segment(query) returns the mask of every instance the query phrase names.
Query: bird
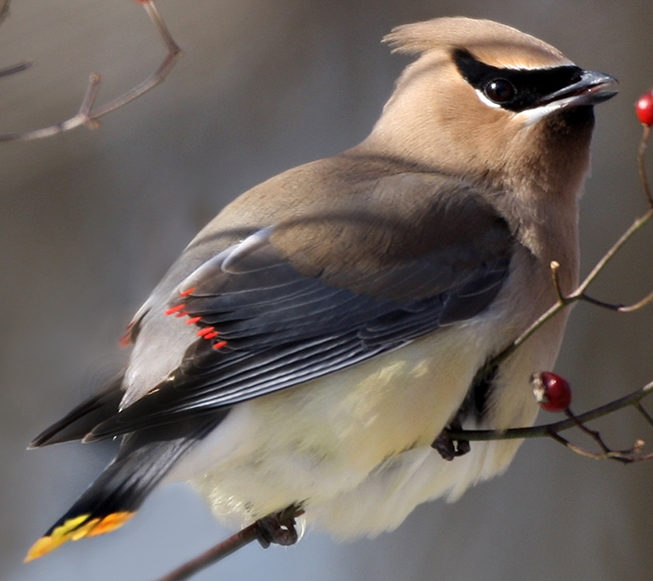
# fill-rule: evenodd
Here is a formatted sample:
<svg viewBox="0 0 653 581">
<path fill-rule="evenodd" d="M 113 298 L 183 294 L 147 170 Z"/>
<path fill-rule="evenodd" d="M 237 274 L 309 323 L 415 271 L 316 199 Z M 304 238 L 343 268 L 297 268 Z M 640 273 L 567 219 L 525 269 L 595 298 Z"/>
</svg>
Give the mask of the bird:
<svg viewBox="0 0 653 581">
<path fill-rule="evenodd" d="M 502 440 L 463 443 L 446 441 L 447 428 L 497 430 L 533 425 L 538 411 L 529 380 L 535 373 L 553 368 L 561 344 L 568 312 L 558 313 L 513 352 L 499 357 L 543 312 L 578 284 L 578 204 L 589 169 L 595 106 L 616 95 L 616 78 L 577 66 L 553 46 L 504 24 L 462 17 L 445 17 L 399 26 L 383 39 L 394 52 L 411 57 L 371 133 L 359 144 L 339 154 L 290 169 L 250 189 L 225 207 L 189 244 L 133 318 L 122 341 L 132 348 L 125 370 L 98 393 L 39 435 L 30 448 L 77 440 L 85 443 L 115 438 L 121 441 L 115 458 L 72 506 L 28 551 L 27 561 L 44 555 L 65 542 L 109 532 L 129 521 L 154 487 L 173 481 L 189 482 L 207 501 L 220 522 L 241 527 L 294 507 L 309 526 L 344 540 L 394 530 L 420 504 L 442 496 L 454 501 L 469 487 L 504 472 L 522 441 Z M 556 287 L 550 267 L 554 260 L 558 265 Z"/>
</svg>

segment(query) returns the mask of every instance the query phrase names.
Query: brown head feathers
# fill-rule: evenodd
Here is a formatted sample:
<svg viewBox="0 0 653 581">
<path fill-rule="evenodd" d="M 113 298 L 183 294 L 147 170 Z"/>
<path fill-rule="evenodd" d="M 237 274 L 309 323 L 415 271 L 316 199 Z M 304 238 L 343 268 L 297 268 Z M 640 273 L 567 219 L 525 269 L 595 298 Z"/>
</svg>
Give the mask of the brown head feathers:
<svg viewBox="0 0 653 581">
<path fill-rule="evenodd" d="M 487 20 L 479 20 L 462 17 L 446 17 L 397 27 L 383 39 L 391 46 L 394 52 L 413 55 L 436 51 L 449 51 L 463 47 L 468 50 L 478 59 L 492 66 L 516 68 L 541 68 L 566 64 L 570 62 L 559 50 L 544 42 L 509 26 Z"/>
</svg>

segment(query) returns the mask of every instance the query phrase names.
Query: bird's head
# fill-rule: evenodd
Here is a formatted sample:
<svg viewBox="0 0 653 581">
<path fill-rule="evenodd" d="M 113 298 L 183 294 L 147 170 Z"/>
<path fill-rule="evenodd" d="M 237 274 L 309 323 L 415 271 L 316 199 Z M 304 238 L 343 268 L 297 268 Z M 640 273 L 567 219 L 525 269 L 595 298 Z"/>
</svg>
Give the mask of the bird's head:
<svg viewBox="0 0 653 581">
<path fill-rule="evenodd" d="M 441 18 L 398 27 L 384 39 L 396 52 L 420 56 L 403 73 L 390 100 L 367 142 L 386 151 L 445 172 L 487 182 L 488 178 L 515 179 L 523 172 L 549 172 L 553 165 L 566 181 L 580 182 L 587 169 L 589 145 L 593 124 L 593 105 L 613 97 L 616 79 L 608 75 L 582 69 L 570 61 L 557 49 L 531 36 L 496 22 L 463 18 Z"/>
</svg>

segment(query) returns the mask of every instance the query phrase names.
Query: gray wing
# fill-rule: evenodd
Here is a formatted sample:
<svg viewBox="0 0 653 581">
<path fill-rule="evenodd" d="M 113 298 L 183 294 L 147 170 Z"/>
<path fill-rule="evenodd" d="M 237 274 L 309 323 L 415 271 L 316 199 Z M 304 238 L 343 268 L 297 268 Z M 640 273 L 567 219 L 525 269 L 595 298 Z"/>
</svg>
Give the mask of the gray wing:
<svg viewBox="0 0 653 581">
<path fill-rule="evenodd" d="M 179 326 L 188 323 L 198 326 L 197 339 L 189 345 L 178 368 L 153 390 L 96 427 L 86 440 L 99 439 L 206 414 L 340 370 L 402 346 L 443 326 L 475 317 L 490 305 L 508 275 L 514 241 L 505 222 L 479 197 L 467 191 L 459 193 L 456 210 L 452 215 L 450 198 L 442 198 L 447 207 L 438 212 L 437 204 L 432 205 L 428 223 L 436 227 L 443 213 L 449 212 L 446 241 L 434 232 L 431 246 L 417 248 L 411 253 L 404 248 L 392 261 L 378 260 L 371 265 L 341 258 L 343 244 L 331 243 L 334 264 L 340 259 L 340 268 L 323 269 L 315 276 L 306 275 L 307 246 L 296 245 L 294 254 L 287 251 L 282 225 L 264 229 L 210 258 L 178 286 L 165 309 L 169 316 L 180 316 Z M 370 219 L 357 236 L 369 236 L 375 225 L 384 230 L 392 227 L 380 220 Z M 343 247 L 351 248 L 357 233 L 350 234 Z M 403 227 L 415 232 L 424 225 L 407 224 Z M 393 254 L 386 249 L 378 256 Z M 470 222 L 478 231 L 469 231 Z M 390 238 L 400 240 L 398 232 Z"/>
</svg>

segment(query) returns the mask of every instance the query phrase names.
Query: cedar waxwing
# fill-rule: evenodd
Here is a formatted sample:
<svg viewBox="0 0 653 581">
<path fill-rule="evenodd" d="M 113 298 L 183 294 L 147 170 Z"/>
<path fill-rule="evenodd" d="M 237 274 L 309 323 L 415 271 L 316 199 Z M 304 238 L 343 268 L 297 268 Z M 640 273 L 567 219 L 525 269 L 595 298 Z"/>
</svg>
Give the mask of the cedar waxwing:
<svg viewBox="0 0 653 581">
<path fill-rule="evenodd" d="M 395 529 L 418 504 L 443 495 L 455 500 L 471 485 L 504 471 L 518 449 L 518 440 L 473 442 L 470 451 L 449 461 L 432 446 L 447 426 L 499 430 L 533 424 L 538 409 L 529 380 L 534 372 L 553 368 L 567 319 L 564 312 L 548 322 L 514 353 L 493 367 L 486 365 L 557 300 L 549 263 L 559 262 L 559 287 L 567 293 L 578 283 L 577 203 L 588 168 L 594 105 L 614 96 L 614 77 L 578 68 L 548 43 L 491 21 L 443 18 L 396 28 L 386 39 L 394 51 L 418 57 L 403 73 L 369 138 L 346 152 L 287 171 L 251 189 L 225 208 L 189 245 L 133 319 L 124 340 L 134 344 L 128 367 L 120 377 L 36 438 L 32 447 L 80 439 L 85 442 L 122 436 L 117 457 L 63 517 L 29 550 L 28 559 L 36 558 L 69 540 L 109 532 L 126 522 L 156 485 L 173 480 L 189 481 L 206 497 L 218 519 L 242 525 L 292 506 L 303 508 L 307 522 L 343 539 Z"/>
</svg>

